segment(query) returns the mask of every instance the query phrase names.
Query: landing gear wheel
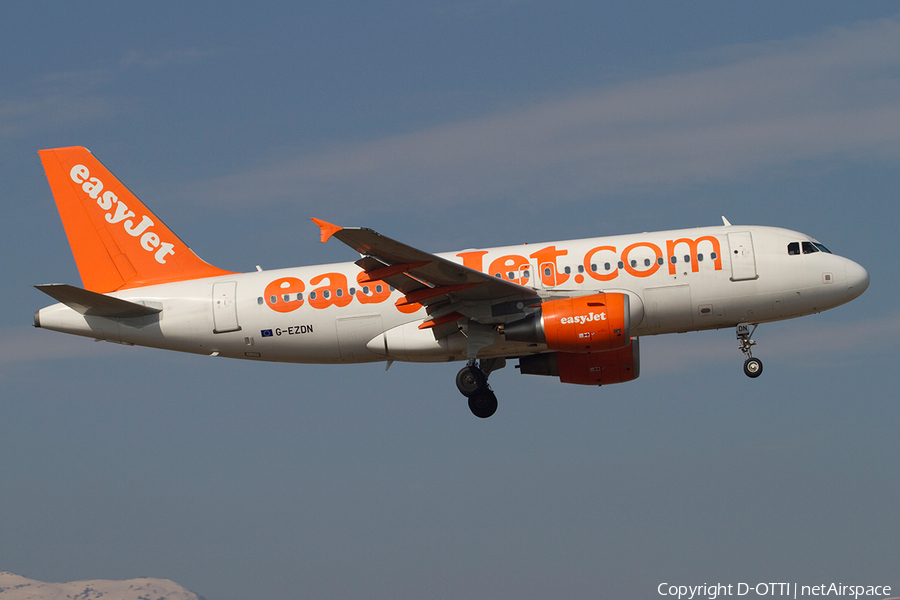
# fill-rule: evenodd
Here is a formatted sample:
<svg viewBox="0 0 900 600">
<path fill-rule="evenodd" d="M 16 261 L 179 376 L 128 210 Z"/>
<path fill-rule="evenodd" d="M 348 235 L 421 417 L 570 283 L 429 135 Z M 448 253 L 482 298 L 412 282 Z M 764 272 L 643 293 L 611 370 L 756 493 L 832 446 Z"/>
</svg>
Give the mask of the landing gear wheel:
<svg viewBox="0 0 900 600">
<path fill-rule="evenodd" d="M 496 396 L 489 388 L 480 393 L 470 397 L 468 401 L 469 407 L 472 412 L 476 417 L 483 418 L 487 418 L 491 416 L 496 412 L 498 404 Z"/>
<path fill-rule="evenodd" d="M 487 379 L 482 370 L 475 366 L 466 366 L 459 371 L 456 378 L 456 383 L 459 390 L 464 396 L 471 398 L 487 390 Z"/>
<path fill-rule="evenodd" d="M 761 375 L 763 370 L 762 361 L 752 356 L 752 348 L 757 342 L 751 339 L 758 325 L 754 323 L 752 331 L 749 323 L 739 323 L 736 327 L 737 338 L 740 342 L 739 348 L 747 358 L 743 366 L 744 374 L 751 378 L 755 378 Z"/>
<path fill-rule="evenodd" d="M 750 357 L 746 360 L 743 367 L 744 372 L 748 377 L 755 378 L 762 374 L 763 368 L 762 361 L 757 358 Z"/>
</svg>

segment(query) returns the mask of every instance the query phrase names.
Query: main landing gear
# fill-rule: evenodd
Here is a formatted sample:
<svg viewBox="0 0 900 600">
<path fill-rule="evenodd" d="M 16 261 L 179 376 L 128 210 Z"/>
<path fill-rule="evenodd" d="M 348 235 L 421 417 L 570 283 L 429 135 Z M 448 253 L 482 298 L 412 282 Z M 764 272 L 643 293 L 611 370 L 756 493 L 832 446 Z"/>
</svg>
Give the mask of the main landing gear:
<svg viewBox="0 0 900 600">
<path fill-rule="evenodd" d="M 462 394 L 468 398 L 469 407 L 473 414 L 480 418 L 487 418 L 493 415 L 496 411 L 498 404 L 496 396 L 487 383 L 487 379 L 490 372 L 505 365 L 505 359 L 494 359 L 490 360 L 482 360 L 479 366 L 475 360 L 470 360 L 467 365 L 460 370 L 456 378 L 457 387 Z"/>
<path fill-rule="evenodd" d="M 754 324 L 751 331 L 748 323 L 739 323 L 736 328 L 737 339 L 740 341 L 739 348 L 747 358 L 744 363 L 743 368 L 745 375 L 751 378 L 755 378 L 762 374 L 763 369 L 763 365 L 761 360 L 752 356 L 751 347 L 757 343 L 751 338 L 759 324 Z"/>
</svg>

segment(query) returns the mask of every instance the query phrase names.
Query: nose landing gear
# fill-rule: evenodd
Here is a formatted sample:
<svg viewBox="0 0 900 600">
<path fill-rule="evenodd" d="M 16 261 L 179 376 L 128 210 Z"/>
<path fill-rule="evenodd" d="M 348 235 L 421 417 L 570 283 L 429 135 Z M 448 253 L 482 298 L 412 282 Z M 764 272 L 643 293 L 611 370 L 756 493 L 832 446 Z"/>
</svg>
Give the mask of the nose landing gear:
<svg viewBox="0 0 900 600">
<path fill-rule="evenodd" d="M 763 365 L 761 360 L 752 356 L 751 347 L 757 343 L 751 338 L 759 324 L 754 324 L 751 331 L 748 323 L 739 323 L 736 328 L 737 339 L 740 341 L 739 348 L 747 358 L 744 363 L 743 368 L 745 375 L 751 378 L 755 378 L 762 374 L 763 369 Z"/>
<path fill-rule="evenodd" d="M 487 378 L 490 372 L 505 365 L 505 359 L 496 359 L 489 361 L 481 361 L 480 367 L 474 359 L 469 361 L 467 365 L 460 370 L 456 378 L 457 387 L 462 394 L 468 398 L 469 407 L 473 414 L 480 418 L 488 418 L 496 412 L 498 404 L 496 396 L 487 383 Z"/>
</svg>

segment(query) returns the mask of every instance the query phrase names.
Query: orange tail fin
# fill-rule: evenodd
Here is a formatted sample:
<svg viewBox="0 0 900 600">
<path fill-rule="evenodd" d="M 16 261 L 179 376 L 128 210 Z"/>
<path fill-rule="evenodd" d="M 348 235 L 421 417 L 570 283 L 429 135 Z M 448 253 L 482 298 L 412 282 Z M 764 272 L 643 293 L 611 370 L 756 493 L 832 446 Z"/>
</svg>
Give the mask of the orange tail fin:
<svg viewBox="0 0 900 600">
<path fill-rule="evenodd" d="M 101 293 L 162 283 L 223 275 L 231 273 L 210 265 L 198 257 L 131 192 L 84 147 L 69 147 L 38 151 L 40 156 L 69 241 L 84 288 Z"/>
</svg>

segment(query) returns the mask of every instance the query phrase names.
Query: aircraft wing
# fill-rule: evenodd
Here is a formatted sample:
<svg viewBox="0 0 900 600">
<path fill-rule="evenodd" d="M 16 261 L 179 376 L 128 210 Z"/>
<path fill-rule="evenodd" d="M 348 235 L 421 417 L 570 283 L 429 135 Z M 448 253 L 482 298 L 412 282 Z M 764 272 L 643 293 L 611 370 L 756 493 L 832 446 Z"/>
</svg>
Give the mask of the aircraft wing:
<svg viewBox="0 0 900 600">
<path fill-rule="evenodd" d="M 384 281 L 405 294 L 398 306 L 421 303 L 435 319 L 422 325 L 431 327 L 436 326 L 439 319 L 445 322 L 456 312 L 458 317 L 467 317 L 482 322 L 502 322 L 504 315 L 521 314 L 524 307 L 541 302 L 536 290 L 474 270 L 457 263 L 417 249 L 382 235 L 368 228 L 344 228 L 313 218 L 314 222 L 320 226 L 322 243 L 334 236 L 363 256 L 357 263 L 366 273 L 367 281 Z"/>
</svg>

